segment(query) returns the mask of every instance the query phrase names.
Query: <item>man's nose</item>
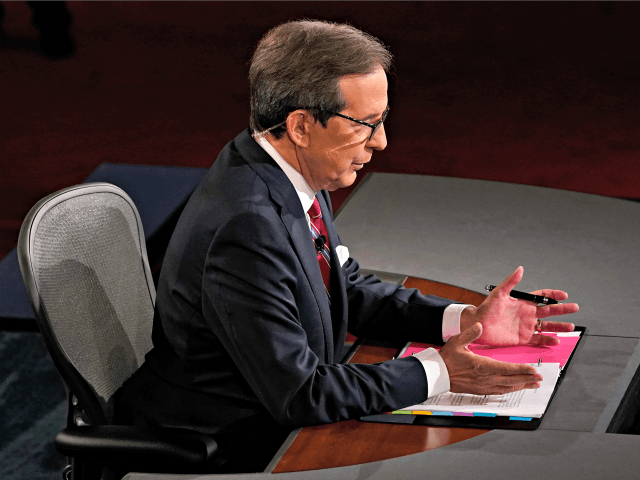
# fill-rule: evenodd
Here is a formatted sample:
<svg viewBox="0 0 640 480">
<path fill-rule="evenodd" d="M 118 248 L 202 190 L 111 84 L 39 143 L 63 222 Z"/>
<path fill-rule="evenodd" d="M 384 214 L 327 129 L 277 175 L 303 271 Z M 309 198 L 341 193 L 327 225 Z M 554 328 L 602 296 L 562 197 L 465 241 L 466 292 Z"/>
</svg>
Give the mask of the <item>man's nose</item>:
<svg viewBox="0 0 640 480">
<path fill-rule="evenodd" d="M 387 141 L 384 123 L 380 125 L 380 126 L 371 139 L 367 142 L 367 146 L 376 150 L 381 150 L 385 149 L 387 145 Z"/>
</svg>

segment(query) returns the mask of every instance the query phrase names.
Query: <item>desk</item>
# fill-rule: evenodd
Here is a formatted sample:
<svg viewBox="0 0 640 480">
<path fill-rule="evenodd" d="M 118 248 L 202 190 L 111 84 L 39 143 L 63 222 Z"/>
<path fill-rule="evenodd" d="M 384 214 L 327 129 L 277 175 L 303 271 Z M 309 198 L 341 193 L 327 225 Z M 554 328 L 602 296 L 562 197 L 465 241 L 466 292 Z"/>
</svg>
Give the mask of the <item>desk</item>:
<svg viewBox="0 0 640 480">
<path fill-rule="evenodd" d="M 521 264 L 525 267 L 524 278 L 518 289 L 527 291 L 542 287 L 565 289 L 581 308 L 572 321 L 588 328 L 565 377 L 538 431 L 493 430 L 440 448 L 381 461 L 329 469 L 276 474 L 253 474 L 250 479 L 322 480 L 331 479 L 373 480 L 434 478 L 517 479 L 594 478 L 620 479 L 637 478 L 640 467 L 640 437 L 605 433 L 640 362 L 640 299 L 636 280 L 640 267 L 640 205 L 632 202 L 573 192 L 495 182 L 451 178 L 377 173 L 367 176 L 337 214 L 336 225 L 343 241 L 364 269 L 386 272 L 400 272 L 417 278 L 426 278 L 480 293 L 487 283 L 497 284 Z M 124 478 L 135 480 L 179 480 L 216 478 L 209 476 L 131 474 Z M 248 476 L 233 475 L 224 478 L 240 479 Z"/>
</svg>

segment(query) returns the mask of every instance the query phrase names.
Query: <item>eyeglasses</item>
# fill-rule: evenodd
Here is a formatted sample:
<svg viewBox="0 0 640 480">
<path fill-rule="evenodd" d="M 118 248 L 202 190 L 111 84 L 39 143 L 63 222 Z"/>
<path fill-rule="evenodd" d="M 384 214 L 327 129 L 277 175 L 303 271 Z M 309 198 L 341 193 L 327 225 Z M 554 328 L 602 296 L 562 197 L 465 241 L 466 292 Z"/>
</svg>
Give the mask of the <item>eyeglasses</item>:
<svg viewBox="0 0 640 480">
<path fill-rule="evenodd" d="M 372 131 L 367 141 L 371 141 L 376 132 L 386 119 L 390 108 L 388 105 L 382 115 L 382 117 L 379 121 L 374 124 L 371 124 L 348 116 L 335 112 L 330 112 L 335 115 L 355 122 L 366 126 L 372 129 Z"/>
<path fill-rule="evenodd" d="M 379 128 L 383 123 L 386 119 L 390 108 L 391 107 L 387 106 L 380 120 L 374 124 L 371 124 L 348 116 L 335 112 L 330 111 L 326 113 L 328 113 L 347 119 L 366 126 L 372 129 L 372 131 L 368 139 L 369 142 L 376 133 Z M 265 136 L 273 130 L 286 124 L 286 120 L 265 130 L 260 132 L 253 132 L 252 137 L 257 139 Z M 311 110 L 311 108 L 305 108 L 305 110 Z"/>
</svg>

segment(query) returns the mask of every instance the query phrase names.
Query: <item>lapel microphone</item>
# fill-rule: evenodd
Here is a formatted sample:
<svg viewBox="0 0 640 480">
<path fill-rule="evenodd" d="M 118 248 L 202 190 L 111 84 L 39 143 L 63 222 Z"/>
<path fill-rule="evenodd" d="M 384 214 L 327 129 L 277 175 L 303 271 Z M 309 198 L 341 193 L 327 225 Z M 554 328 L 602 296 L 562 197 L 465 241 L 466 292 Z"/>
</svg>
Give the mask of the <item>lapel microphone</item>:
<svg viewBox="0 0 640 480">
<path fill-rule="evenodd" d="M 325 235 L 319 235 L 314 241 L 315 246 L 317 255 L 320 251 L 321 253 L 327 240 Z"/>
</svg>

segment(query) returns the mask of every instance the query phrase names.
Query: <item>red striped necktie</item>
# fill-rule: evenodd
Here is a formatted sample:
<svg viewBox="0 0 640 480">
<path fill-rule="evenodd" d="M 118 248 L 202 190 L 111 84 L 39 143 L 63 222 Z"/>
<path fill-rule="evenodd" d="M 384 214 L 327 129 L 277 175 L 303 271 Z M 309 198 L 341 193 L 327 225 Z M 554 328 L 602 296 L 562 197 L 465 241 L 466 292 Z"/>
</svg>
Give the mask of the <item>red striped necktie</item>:
<svg viewBox="0 0 640 480">
<path fill-rule="evenodd" d="M 314 202 L 308 212 L 311 222 L 311 232 L 324 284 L 328 295 L 330 291 L 330 268 L 329 245 L 327 229 L 322 218 L 321 210 L 317 198 L 314 198 Z"/>
</svg>

